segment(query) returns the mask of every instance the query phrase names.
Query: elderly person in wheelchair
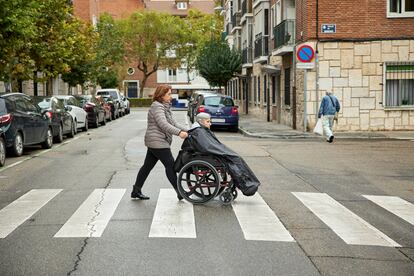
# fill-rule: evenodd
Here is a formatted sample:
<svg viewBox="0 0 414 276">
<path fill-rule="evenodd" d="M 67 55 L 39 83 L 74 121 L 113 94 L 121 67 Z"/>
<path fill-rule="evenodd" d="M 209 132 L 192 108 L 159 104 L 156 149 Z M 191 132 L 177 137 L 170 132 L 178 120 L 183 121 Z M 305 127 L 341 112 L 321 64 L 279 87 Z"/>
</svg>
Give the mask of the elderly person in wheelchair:
<svg viewBox="0 0 414 276">
<path fill-rule="evenodd" d="M 194 203 L 204 203 L 213 199 L 218 196 L 221 202 L 225 204 L 229 204 L 238 196 L 237 188 L 246 196 L 253 196 L 257 190 L 260 183 L 257 178 L 242 158 L 236 153 L 221 143 L 210 129 L 211 123 L 209 113 L 199 113 L 196 117 L 196 121 L 188 132 L 189 136 L 184 141 L 174 166 L 176 171 L 179 172 L 177 184 L 178 190 L 183 197 L 188 201 Z"/>
</svg>

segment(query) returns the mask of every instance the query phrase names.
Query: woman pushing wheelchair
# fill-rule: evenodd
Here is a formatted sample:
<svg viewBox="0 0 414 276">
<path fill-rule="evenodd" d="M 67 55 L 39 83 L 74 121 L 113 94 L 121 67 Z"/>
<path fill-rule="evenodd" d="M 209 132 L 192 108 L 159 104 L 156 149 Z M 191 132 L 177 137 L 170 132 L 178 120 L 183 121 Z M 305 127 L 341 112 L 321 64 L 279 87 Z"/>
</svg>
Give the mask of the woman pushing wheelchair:
<svg viewBox="0 0 414 276">
<path fill-rule="evenodd" d="M 237 196 L 237 188 L 246 196 L 251 196 L 255 194 L 260 184 L 257 178 L 242 158 L 236 153 L 221 143 L 210 129 L 211 123 L 210 115 L 207 113 L 199 113 L 196 117 L 196 122 L 188 132 L 188 137 L 183 141 L 182 149 L 179 153 L 174 165 L 174 169 L 178 172 L 177 188 L 180 194 L 187 200 L 193 203 L 204 203 L 218 196 L 221 201 L 225 204 L 230 204 Z"/>
</svg>

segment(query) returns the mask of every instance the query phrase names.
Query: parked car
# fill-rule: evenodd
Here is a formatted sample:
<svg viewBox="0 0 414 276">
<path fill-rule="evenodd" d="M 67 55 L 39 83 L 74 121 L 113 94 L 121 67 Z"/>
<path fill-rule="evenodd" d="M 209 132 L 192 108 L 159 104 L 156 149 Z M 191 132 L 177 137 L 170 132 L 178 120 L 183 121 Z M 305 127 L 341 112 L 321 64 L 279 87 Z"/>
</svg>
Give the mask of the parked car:
<svg viewBox="0 0 414 276">
<path fill-rule="evenodd" d="M 5 162 L 6 154 L 5 137 L 5 135 L 2 129 L 0 127 L 0 167 L 4 166 Z"/>
<path fill-rule="evenodd" d="M 130 102 L 128 98 L 122 95 L 121 94 L 122 100 L 122 101 L 124 105 L 125 114 L 129 114 L 130 112 Z"/>
<path fill-rule="evenodd" d="M 53 143 L 52 127 L 49 119 L 34 102 L 29 96 L 21 93 L 8 93 L 0 96 L 0 128 L 4 134 L 5 146 L 14 156 L 21 156 L 23 153 L 24 147 L 28 145 L 41 144 L 43 148 L 51 148 Z"/>
<path fill-rule="evenodd" d="M 112 96 L 114 102 L 115 110 L 115 117 L 117 118 L 122 117 L 124 113 L 124 109 L 123 104 L 121 98 L 121 94 L 119 90 L 115 88 L 111 88 L 107 89 L 101 89 L 97 91 L 96 95 L 108 95 Z"/>
<path fill-rule="evenodd" d="M 102 95 L 102 99 L 110 106 L 111 112 L 111 116 L 112 116 L 111 120 L 115 120 L 116 119 L 115 114 L 115 104 L 113 100 L 112 96 L 108 95 Z"/>
<path fill-rule="evenodd" d="M 94 96 L 90 95 L 78 95 L 80 96 L 75 96 L 76 100 L 77 98 L 81 104 L 83 108 L 88 114 L 88 124 L 98 128 L 100 123 L 104 126 L 106 124 L 105 113 L 103 106 L 100 103 Z"/>
<path fill-rule="evenodd" d="M 234 105 L 234 101 L 230 96 L 214 94 L 209 94 L 203 96 L 198 102 L 194 116 L 201 112 L 209 113 L 211 116 L 211 122 L 212 126 L 217 126 L 229 128 L 234 131 L 238 131 L 238 126 L 239 118 L 238 107 Z"/>
<path fill-rule="evenodd" d="M 73 120 L 75 124 L 75 134 L 80 128 L 84 131 L 88 131 L 88 126 L 87 113 L 82 107 L 82 106 L 78 100 L 73 96 L 69 95 L 64 95 L 62 96 L 55 96 L 59 99 L 62 100 L 65 106 L 65 107 L 71 115 Z"/>
<path fill-rule="evenodd" d="M 187 115 L 190 119 L 191 122 L 194 123 L 194 118 L 196 111 L 195 109 L 198 104 L 198 102 L 202 100 L 203 95 L 213 94 L 213 92 L 212 91 L 204 90 L 197 90 L 193 92 L 189 100 L 188 104 Z"/>
<path fill-rule="evenodd" d="M 96 96 L 97 101 L 103 106 L 105 113 L 105 121 L 109 120 L 110 122 L 112 119 L 112 109 L 111 105 L 106 102 L 103 98 L 103 96 Z"/>
<path fill-rule="evenodd" d="M 75 133 L 75 124 L 73 119 L 71 115 L 65 107 L 63 100 L 61 100 L 54 96 L 48 97 L 50 96 L 42 97 L 38 96 L 33 99 L 42 110 L 49 117 L 51 124 L 52 128 L 53 136 L 56 142 L 61 143 L 63 140 L 63 136 L 66 135 L 69 137 L 74 137 Z"/>
</svg>

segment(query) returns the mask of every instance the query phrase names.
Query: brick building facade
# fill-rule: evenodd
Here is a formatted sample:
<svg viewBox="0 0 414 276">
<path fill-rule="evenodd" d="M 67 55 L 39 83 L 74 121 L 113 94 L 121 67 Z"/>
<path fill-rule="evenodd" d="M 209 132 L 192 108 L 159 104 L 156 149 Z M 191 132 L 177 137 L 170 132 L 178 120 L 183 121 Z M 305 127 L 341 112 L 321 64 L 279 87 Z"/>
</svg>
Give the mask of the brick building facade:
<svg viewBox="0 0 414 276">
<path fill-rule="evenodd" d="M 238 100 L 244 111 L 267 120 L 288 125 L 300 129 L 304 129 L 304 112 L 306 103 L 308 131 L 315 124 L 320 100 L 326 91 L 333 91 L 338 97 L 342 104 L 337 130 L 350 131 L 414 129 L 414 1 L 406 1 L 401 5 L 401 0 L 368 1 L 286 0 L 243 0 L 252 5 L 253 25 L 254 33 L 252 38 L 253 49 L 252 71 L 247 70 L 251 64 L 244 61 L 242 78 L 233 79 L 229 84 L 230 91 Z M 296 49 L 305 44 L 312 46 L 316 52 L 314 62 L 315 68 L 307 71 L 307 98 L 305 104 L 304 93 L 304 69 L 297 69 Z M 232 14 L 240 12 L 243 17 L 245 11 L 237 9 L 237 3 L 232 5 Z M 263 47 L 261 42 L 267 40 L 267 46 Z M 240 88 L 240 93 L 232 90 Z M 258 59 L 257 52 L 262 52 Z"/>
</svg>

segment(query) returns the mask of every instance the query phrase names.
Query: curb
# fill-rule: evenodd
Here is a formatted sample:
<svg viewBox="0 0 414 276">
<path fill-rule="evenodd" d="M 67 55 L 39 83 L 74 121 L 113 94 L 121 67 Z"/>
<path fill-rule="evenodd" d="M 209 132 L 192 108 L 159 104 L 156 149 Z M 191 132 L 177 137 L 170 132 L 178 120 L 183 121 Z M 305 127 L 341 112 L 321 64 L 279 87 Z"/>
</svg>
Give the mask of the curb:
<svg viewBox="0 0 414 276">
<path fill-rule="evenodd" d="M 305 134 L 268 134 L 270 135 L 265 134 L 261 134 L 253 133 L 239 126 L 239 132 L 245 136 L 248 137 L 258 138 L 275 139 L 319 139 L 324 138 L 321 136 L 309 133 Z M 353 134 L 347 135 L 343 135 L 342 136 L 340 132 L 335 135 L 335 139 L 353 139 L 376 140 L 403 140 L 414 141 L 414 138 L 410 137 L 391 137 L 383 135 L 357 135 Z"/>
<path fill-rule="evenodd" d="M 268 138 L 275 139 L 316 139 L 320 137 L 314 135 L 298 134 L 277 134 L 273 135 L 257 134 L 250 132 L 242 127 L 239 126 L 239 132 L 243 134 L 243 135 L 247 137 L 260 138 L 265 138 L 270 139 Z"/>
</svg>

